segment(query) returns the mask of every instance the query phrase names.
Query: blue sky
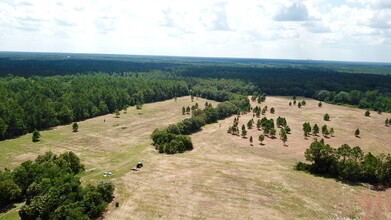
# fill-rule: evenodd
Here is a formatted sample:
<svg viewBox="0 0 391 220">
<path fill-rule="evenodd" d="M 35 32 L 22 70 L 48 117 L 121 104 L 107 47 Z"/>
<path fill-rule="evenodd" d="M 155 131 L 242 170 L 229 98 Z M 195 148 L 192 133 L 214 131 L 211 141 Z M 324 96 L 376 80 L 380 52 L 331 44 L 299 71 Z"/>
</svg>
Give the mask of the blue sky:
<svg viewBox="0 0 391 220">
<path fill-rule="evenodd" d="M 391 0 L 278 0 L 200 0 L 196 1 L 178 0 L 103 0 L 69 0 L 65 1 L 47 0 L 0 0 L 0 51 L 20 51 L 129 54 L 154 55 L 197 56 L 300 59 L 391 62 Z"/>
</svg>

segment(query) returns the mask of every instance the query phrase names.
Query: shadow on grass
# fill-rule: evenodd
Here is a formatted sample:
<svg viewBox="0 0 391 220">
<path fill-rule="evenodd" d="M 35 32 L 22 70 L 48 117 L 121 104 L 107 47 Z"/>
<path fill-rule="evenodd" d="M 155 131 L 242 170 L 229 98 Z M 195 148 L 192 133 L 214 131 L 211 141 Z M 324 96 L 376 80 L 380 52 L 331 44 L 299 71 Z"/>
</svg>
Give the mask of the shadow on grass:
<svg viewBox="0 0 391 220">
<path fill-rule="evenodd" d="M 377 191 L 379 192 L 386 191 L 388 187 L 384 185 L 378 183 L 374 183 L 355 181 L 345 180 L 340 177 L 336 177 L 332 175 L 326 174 L 321 174 L 312 172 L 311 173 L 309 164 L 299 162 L 298 164 L 300 163 L 300 168 L 298 169 L 296 164 L 293 170 L 300 171 L 313 175 L 313 176 L 322 178 L 327 179 L 333 179 L 337 182 L 343 183 L 343 184 L 351 186 L 359 186 L 367 188 L 373 191 Z"/>
<path fill-rule="evenodd" d="M 0 213 L 5 213 L 11 210 L 12 209 L 16 208 L 18 206 L 14 203 L 13 203 L 11 204 L 10 204 L 2 208 L 0 208 Z"/>
</svg>

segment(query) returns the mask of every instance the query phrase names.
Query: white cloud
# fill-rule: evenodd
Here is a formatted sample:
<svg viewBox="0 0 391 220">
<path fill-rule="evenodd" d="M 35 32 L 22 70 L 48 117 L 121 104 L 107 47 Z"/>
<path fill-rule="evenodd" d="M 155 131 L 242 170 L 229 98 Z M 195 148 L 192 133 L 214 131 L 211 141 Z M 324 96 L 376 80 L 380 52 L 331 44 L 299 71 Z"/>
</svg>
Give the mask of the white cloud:
<svg viewBox="0 0 391 220">
<path fill-rule="evenodd" d="M 267 1 L 257 0 L 201 0 L 197 1 L 163 0 L 159 1 L 151 0 L 138 1 L 132 0 L 114 0 L 110 1 L 96 0 L 43 0 L 39 1 L 27 0 L 2 0 L 0 4 L 0 50 L 108 53 L 172 55 L 205 56 L 248 57 L 283 58 L 359 60 L 380 61 L 391 61 L 391 54 L 386 52 L 391 50 L 391 2 L 387 0 L 301 0 L 271 0 Z"/>
</svg>

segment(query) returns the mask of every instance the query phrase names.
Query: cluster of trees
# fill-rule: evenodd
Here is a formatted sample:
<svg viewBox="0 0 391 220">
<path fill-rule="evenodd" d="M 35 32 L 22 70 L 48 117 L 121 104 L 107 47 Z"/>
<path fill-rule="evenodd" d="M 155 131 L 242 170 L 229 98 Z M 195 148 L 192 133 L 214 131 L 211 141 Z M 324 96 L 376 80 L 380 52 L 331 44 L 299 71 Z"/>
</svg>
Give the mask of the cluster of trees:
<svg viewBox="0 0 391 220">
<path fill-rule="evenodd" d="M 162 130 L 157 129 L 153 132 L 151 136 L 154 145 L 157 150 L 161 153 L 173 154 L 177 153 L 181 153 L 187 150 L 191 150 L 193 147 L 191 139 L 188 135 L 198 131 L 206 124 L 214 123 L 218 120 L 226 118 L 234 114 L 240 114 L 241 111 L 247 111 L 250 107 L 249 99 L 245 96 L 240 96 L 237 95 L 233 96 L 229 96 L 233 99 L 219 103 L 215 109 L 210 103 L 205 103 L 205 109 L 202 110 L 198 108 L 192 112 L 192 117 L 184 120 L 176 124 L 169 125 L 168 127 Z M 243 103 L 248 103 L 245 105 L 241 104 Z"/>
<path fill-rule="evenodd" d="M 266 94 L 257 92 L 254 92 L 252 96 L 251 95 L 251 99 L 253 102 L 257 101 L 258 103 L 259 104 L 265 101 L 266 99 Z"/>
<path fill-rule="evenodd" d="M 253 113 L 253 117 L 257 116 L 255 117 L 259 118 L 261 114 L 264 115 L 265 115 L 266 111 L 267 113 L 268 107 L 266 104 L 262 109 L 260 106 L 257 106 L 252 109 Z M 271 108 L 274 110 L 269 110 L 272 112 L 273 112 L 272 114 L 274 114 L 274 112 L 275 111 L 274 108 Z"/>
<path fill-rule="evenodd" d="M 99 217 L 105 209 L 108 203 L 112 201 L 114 188 L 113 184 L 106 182 L 101 182 L 98 186 L 89 185 L 83 188 L 78 175 L 84 170 L 84 166 L 80 163 L 80 159 L 72 152 L 67 152 L 58 156 L 50 152 L 48 152 L 43 155 L 38 156 L 34 162 L 30 161 L 24 162 L 12 171 L 7 169 L 0 172 L 0 209 L 12 203 L 25 200 L 25 203 L 19 211 L 19 216 L 23 219 L 89 219 Z"/>
<path fill-rule="evenodd" d="M 322 131 L 321 132 L 324 137 L 333 136 L 334 134 L 334 128 L 328 128 L 328 127 L 325 123 L 321 128 L 321 130 L 320 129 L 318 125 L 316 123 L 312 128 L 309 122 L 305 122 L 303 125 L 304 137 L 306 138 L 312 133 L 313 136 L 318 136 L 319 132 Z"/>
<path fill-rule="evenodd" d="M 227 133 L 229 133 L 233 135 L 239 135 L 239 126 L 238 128 L 239 120 L 239 116 L 234 118 L 233 125 L 228 127 Z M 243 131 L 243 127 L 242 125 L 242 129 Z M 244 128 L 245 130 L 245 127 Z"/>
<path fill-rule="evenodd" d="M 360 147 L 357 146 L 353 148 L 346 144 L 343 145 L 336 149 L 325 143 L 322 139 L 321 141 L 314 141 L 305 152 L 305 157 L 307 161 L 311 162 L 311 164 L 307 164 L 300 162 L 296 164 L 296 169 L 310 172 L 316 174 L 324 175 L 349 181 L 356 181 L 365 182 L 373 184 L 381 184 L 385 186 L 391 186 L 391 154 L 386 155 L 382 154 L 375 156 L 370 153 L 364 154 Z"/>
<path fill-rule="evenodd" d="M 128 73 L 120 75 L 96 74 L 76 75 L 45 77 L 41 77 L 35 76 L 30 78 L 16 77 L 0 77 L 0 97 L 2 97 L 2 103 L 0 106 L 0 140 L 33 131 L 47 128 L 109 113 L 134 105 L 147 102 L 154 102 L 188 94 L 189 92 L 187 83 L 183 80 L 177 79 L 170 79 L 167 74 L 159 73 L 137 74 Z"/>
<path fill-rule="evenodd" d="M 262 128 L 264 135 L 269 136 L 267 137 L 275 138 L 276 132 L 277 132 L 275 128 L 274 120 L 272 118 L 268 119 L 265 117 L 261 118 L 263 119 L 258 119 L 257 124 L 257 129 Z"/>
</svg>

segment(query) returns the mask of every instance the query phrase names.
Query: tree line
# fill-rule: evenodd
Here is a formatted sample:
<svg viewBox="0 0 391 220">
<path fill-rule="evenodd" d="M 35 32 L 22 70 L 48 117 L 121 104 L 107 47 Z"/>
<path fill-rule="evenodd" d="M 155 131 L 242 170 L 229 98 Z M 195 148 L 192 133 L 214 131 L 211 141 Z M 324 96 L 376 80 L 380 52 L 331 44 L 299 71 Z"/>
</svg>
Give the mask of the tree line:
<svg viewBox="0 0 391 220">
<path fill-rule="evenodd" d="M 81 184 L 79 174 L 84 171 L 84 165 L 80 164 L 80 159 L 72 152 L 68 152 L 58 155 L 48 152 L 43 155 L 39 155 L 34 161 L 25 161 L 13 170 L 6 169 L 0 172 L 0 208 L 3 208 L 13 203 L 17 202 L 26 201 L 19 211 L 19 215 L 21 219 L 85 219 L 98 218 L 104 211 L 108 203 L 112 201 L 114 189 L 113 183 L 107 182 L 101 182 L 97 186 L 89 185 L 82 187 Z"/>
<path fill-rule="evenodd" d="M 120 110 L 127 107 L 150 102 L 154 102 L 188 94 L 188 85 L 184 80 L 178 79 L 169 79 L 168 75 L 149 73 L 151 74 L 133 74 L 113 75 L 98 73 L 96 74 L 22 78 L 24 77 L 10 77 L 0 78 L 0 97 L 2 97 L 2 103 L 0 106 L 0 140 L 12 137 L 18 135 L 23 135 L 36 129 L 40 130 L 63 124 L 67 124 L 74 121 L 78 121 Z"/>
<path fill-rule="evenodd" d="M 376 156 L 370 153 L 365 154 L 359 146 L 351 147 L 345 143 L 338 148 L 334 148 L 329 145 L 324 143 L 323 139 L 320 141 L 314 141 L 305 152 L 305 159 L 312 163 L 310 164 L 299 162 L 296 165 L 296 169 L 310 172 L 315 174 L 327 176 L 353 182 L 364 182 L 374 184 L 380 184 L 387 187 L 391 187 L 391 155 L 379 154 L 381 155 Z"/>
</svg>

